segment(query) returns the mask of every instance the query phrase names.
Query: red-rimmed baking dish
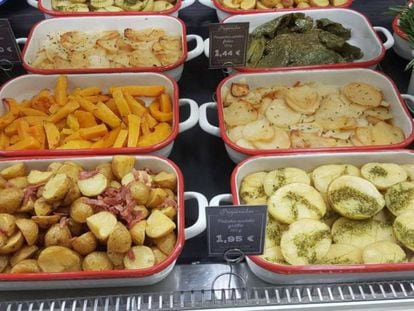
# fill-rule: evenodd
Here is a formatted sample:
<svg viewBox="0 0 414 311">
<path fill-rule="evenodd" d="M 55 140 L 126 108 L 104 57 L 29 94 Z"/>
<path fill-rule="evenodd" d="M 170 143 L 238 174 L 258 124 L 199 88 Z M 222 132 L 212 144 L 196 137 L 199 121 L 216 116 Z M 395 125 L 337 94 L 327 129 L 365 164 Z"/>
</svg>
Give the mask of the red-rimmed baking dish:
<svg viewBox="0 0 414 311">
<path fill-rule="evenodd" d="M 252 272 L 264 281 L 275 284 L 290 284 L 319 283 L 381 280 L 400 279 L 414 277 L 414 262 L 383 264 L 330 265 L 317 265 L 293 266 L 270 263 L 258 256 L 249 256 L 246 260 Z M 219 206 L 221 202 L 226 203 L 231 202 L 236 205 L 241 204 L 239 193 L 240 184 L 244 177 L 252 173 L 260 171 L 268 171 L 285 167 L 296 167 L 308 171 L 325 164 L 352 164 L 359 167 L 368 162 L 389 162 L 399 164 L 414 164 L 414 152 L 406 150 L 368 152 L 338 152 L 331 150 L 330 152 L 322 153 L 271 155 L 252 157 L 238 164 L 233 171 L 231 178 L 231 188 L 232 194 L 226 194 L 218 195 L 210 201 L 209 206 Z"/>
<path fill-rule="evenodd" d="M 167 259 L 152 267 L 143 269 L 129 270 L 89 271 L 52 273 L 26 273 L 20 274 L 0 273 L 0 290 L 43 289 L 95 287 L 134 286 L 140 286 L 153 284 L 161 281 L 171 272 L 174 267 L 175 263 L 183 248 L 186 239 L 189 239 L 199 234 L 205 230 L 206 226 L 205 214 L 204 210 L 208 200 L 201 194 L 196 192 L 184 192 L 184 183 L 183 176 L 178 166 L 168 159 L 162 157 L 151 155 L 134 156 L 136 157 L 135 169 L 142 169 L 147 168 L 155 172 L 162 171 L 173 173 L 177 176 L 177 242 L 173 251 Z M 112 161 L 112 156 L 99 156 L 93 157 L 89 156 L 87 157 L 39 157 L 4 159 L 0 160 L 0 170 L 5 168 L 16 162 L 24 162 L 28 170 L 34 169 L 41 170 L 46 170 L 48 165 L 52 162 L 59 162 L 72 161 L 79 164 L 86 169 L 90 169 L 95 168 L 98 164 Z M 185 212 L 184 201 L 188 199 L 196 199 L 198 204 L 198 220 L 191 226 L 185 229 Z"/>
<path fill-rule="evenodd" d="M 217 0 L 199 0 L 200 3 L 206 6 L 216 10 L 217 18 L 218 16 L 219 21 L 222 21 L 228 17 L 234 15 L 254 14 L 258 13 L 275 12 L 282 12 L 288 10 L 304 10 L 304 9 L 287 8 L 281 9 L 248 9 L 250 10 L 233 9 L 227 8 Z M 347 0 L 343 5 L 335 6 L 328 6 L 324 8 L 346 8 L 352 5 L 353 0 Z M 305 10 L 320 9 L 320 7 L 310 7 Z"/>
<path fill-rule="evenodd" d="M 400 15 L 398 15 L 393 19 L 392 26 L 393 31 L 393 35 L 395 42 L 394 46 L 393 48 L 397 55 L 398 55 L 403 58 L 408 60 L 412 60 L 414 57 L 414 48 L 412 44 L 408 41 L 408 37 L 406 33 L 399 28 L 399 19 Z M 413 1 L 409 1 L 409 5 L 411 6 Z"/>
<path fill-rule="evenodd" d="M 407 109 L 403 99 L 413 101 L 414 97 L 406 94 L 401 95 L 393 81 L 380 72 L 368 69 L 346 69 L 338 70 L 316 69 L 314 70 L 294 70 L 282 72 L 245 73 L 232 75 L 222 81 L 216 89 L 217 102 L 206 103 L 200 106 L 200 125 L 202 129 L 208 133 L 222 138 L 225 144 L 226 149 L 231 159 L 237 163 L 250 156 L 269 154 L 281 154 L 295 152 L 318 152 L 331 150 L 340 151 L 374 150 L 404 148 L 414 140 L 413 121 Z M 352 82 L 365 82 L 375 86 L 382 91 L 386 101 L 390 102 L 390 108 L 394 118 L 394 123 L 398 125 L 402 130 L 406 137 L 404 141 L 398 144 L 377 146 L 323 148 L 303 149 L 270 149 L 264 150 L 243 148 L 232 142 L 226 133 L 223 112 L 223 96 L 230 88 L 232 83 L 241 81 L 248 84 L 251 89 L 258 87 L 269 87 L 277 85 L 293 85 L 298 82 L 317 82 L 340 87 Z M 218 112 L 219 127 L 214 126 L 208 121 L 207 112 L 208 108 L 216 108 Z"/>
<path fill-rule="evenodd" d="M 179 11 L 193 4 L 196 0 L 176 0 L 176 4 L 173 8 L 166 10 L 157 12 L 153 11 L 135 11 L 113 12 L 64 12 L 53 10 L 52 5 L 52 0 L 27 0 L 27 3 L 33 7 L 38 9 L 44 13 L 45 18 L 59 17 L 72 16 L 115 16 L 138 15 L 145 15 L 152 14 L 165 15 L 169 15 L 177 17 Z"/>
<path fill-rule="evenodd" d="M 130 85 L 163 85 L 170 96 L 173 104 L 173 110 L 172 133 L 163 142 L 147 147 L 136 147 L 83 149 L 53 150 L 44 149 L 42 150 L 0 150 L 0 156 L 48 156 L 71 155 L 107 155 L 117 153 L 145 153 L 152 153 L 163 156 L 168 157 L 172 150 L 174 141 L 178 134 L 187 130 L 195 126 L 198 121 L 198 106 L 196 102 L 190 99 L 179 99 L 179 92 L 177 83 L 169 77 L 158 73 L 116 73 L 114 74 L 91 74 L 67 75 L 68 81 L 68 89 L 71 91 L 76 88 L 81 88 L 93 86 L 98 86 L 104 91 L 108 91 L 109 87 L 113 86 Z M 53 89 L 57 81 L 58 75 L 23 75 L 12 80 L 3 85 L 0 91 L 0 101 L 7 97 L 14 98 L 18 101 L 31 98 L 43 89 Z M 188 105 L 190 109 L 190 114 L 186 121 L 179 122 L 179 106 Z M 2 104 L 0 107 L 0 115 L 4 114 L 6 109 Z"/>
<path fill-rule="evenodd" d="M 149 72 L 157 72 L 164 73 L 178 81 L 182 74 L 185 62 L 190 60 L 202 54 L 204 47 L 203 41 L 201 37 L 197 35 L 187 35 L 185 24 L 179 19 L 171 16 L 153 15 L 146 16 L 92 16 L 78 17 L 56 18 L 41 21 L 32 27 L 22 53 L 23 65 L 28 72 L 42 74 L 74 73 L 78 74 L 83 73 Z M 153 28 L 160 28 L 165 30 L 167 34 L 172 35 L 182 36 L 182 47 L 183 55 L 175 63 L 163 66 L 145 67 L 111 68 L 89 68 L 67 69 L 45 69 L 34 67 L 31 65 L 43 43 L 51 33 L 56 33 L 72 31 L 91 32 L 114 30 L 122 32 L 127 28 L 138 30 Z M 196 40 L 196 47 L 188 52 L 187 41 Z"/>
<path fill-rule="evenodd" d="M 301 12 L 315 20 L 323 18 L 327 18 L 335 22 L 341 23 L 346 28 L 351 29 L 351 37 L 347 42 L 360 48 L 364 54 L 362 58 L 353 62 L 318 65 L 300 66 L 282 67 L 266 68 L 238 67 L 231 69 L 237 72 L 254 72 L 290 70 L 294 69 L 297 70 L 319 68 L 331 68 L 340 69 L 344 68 L 369 67 L 374 68 L 383 58 L 387 50 L 391 48 L 394 44 L 394 40 L 390 31 L 383 27 L 373 27 L 367 18 L 362 14 L 356 11 L 348 9 L 314 9 L 310 10 L 301 10 L 277 12 L 257 14 L 232 15 L 221 22 L 226 23 L 249 22 L 249 32 L 251 32 L 257 27 L 280 16 L 291 13 L 296 13 Z M 205 55 L 209 58 L 209 39 L 205 39 Z M 387 41 L 382 42 L 377 32 L 383 33 Z"/>
</svg>

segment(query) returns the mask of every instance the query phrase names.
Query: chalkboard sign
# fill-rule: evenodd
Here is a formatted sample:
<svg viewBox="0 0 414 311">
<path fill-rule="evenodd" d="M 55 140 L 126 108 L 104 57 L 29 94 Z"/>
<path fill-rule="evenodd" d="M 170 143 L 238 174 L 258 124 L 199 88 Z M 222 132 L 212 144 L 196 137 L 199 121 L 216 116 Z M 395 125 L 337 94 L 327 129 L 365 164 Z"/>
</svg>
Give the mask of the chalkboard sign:
<svg viewBox="0 0 414 311">
<path fill-rule="evenodd" d="M 243 66 L 246 64 L 246 57 L 249 34 L 249 23 L 227 23 L 223 24 L 209 24 L 209 62 L 210 68 L 219 68 Z"/>
<path fill-rule="evenodd" d="M 267 206 L 222 206 L 218 207 L 207 207 L 206 211 L 207 219 L 207 226 L 208 248 L 210 256 L 220 256 L 230 249 L 237 249 L 248 255 L 259 255 L 263 253 L 265 231 L 267 219 Z"/>
</svg>

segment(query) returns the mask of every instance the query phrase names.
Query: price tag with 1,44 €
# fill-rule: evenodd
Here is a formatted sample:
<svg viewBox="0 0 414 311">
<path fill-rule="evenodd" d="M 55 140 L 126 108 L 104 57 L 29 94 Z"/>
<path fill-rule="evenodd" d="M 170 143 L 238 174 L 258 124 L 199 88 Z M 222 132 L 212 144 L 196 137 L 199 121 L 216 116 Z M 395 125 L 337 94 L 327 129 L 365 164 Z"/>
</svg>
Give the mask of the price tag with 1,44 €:
<svg viewBox="0 0 414 311">
<path fill-rule="evenodd" d="M 233 249 L 238 249 L 246 255 L 259 255 L 263 253 L 265 231 L 267 219 L 267 206 L 221 206 L 219 207 L 207 207 L 206 211 L 207 221 L 207 228 L 208 248 L 210 256 L 221 256 L 227 251 Z"/>
<path fill-rule="evenodd" d="M 248 40 L 249 36 L 249 23 L 226 23 L 222 24 L 209 24 L 209 64 L 210 68 L 220 68 L 245 66 Z"/>
</svg>

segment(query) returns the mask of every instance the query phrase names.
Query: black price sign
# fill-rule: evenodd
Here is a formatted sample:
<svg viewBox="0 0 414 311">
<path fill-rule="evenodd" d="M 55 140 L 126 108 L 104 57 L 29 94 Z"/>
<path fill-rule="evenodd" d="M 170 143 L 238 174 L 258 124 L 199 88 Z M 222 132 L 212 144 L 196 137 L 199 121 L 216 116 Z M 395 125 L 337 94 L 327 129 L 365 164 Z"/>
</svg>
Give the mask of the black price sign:
<svg viewBox="0 0 414 311">
<path fill-rule="evenodd" d="M 226 23 L 224 24 L 210 24 L 209 27 L 209 62 L 210 68 L 218 68 L 244 66 L 246 63 L 246 56 L 249 33 L 249 23 Z"/>
<path fill-rule="evenodd" d="M 19 48 L 18 48 L 15 37 L 12 30 L 8 20 L 6 19 L 0 19 L 0 62 L 15 63 L 20 63 L 21 61 Z"/>
<path fill-rule="evenodd" d="M 258 255 L 263 253 L 264 239 L 267 217 L 267 206 L 222 206 L 218 207 L 209 207 L 206 209 L 207 221 L 207 230 L 209 255 L 214 256 L 218 256 L 222 255 L 227 251 L 231 249 L 237 249 L 248 255 Z"/>
</svg>

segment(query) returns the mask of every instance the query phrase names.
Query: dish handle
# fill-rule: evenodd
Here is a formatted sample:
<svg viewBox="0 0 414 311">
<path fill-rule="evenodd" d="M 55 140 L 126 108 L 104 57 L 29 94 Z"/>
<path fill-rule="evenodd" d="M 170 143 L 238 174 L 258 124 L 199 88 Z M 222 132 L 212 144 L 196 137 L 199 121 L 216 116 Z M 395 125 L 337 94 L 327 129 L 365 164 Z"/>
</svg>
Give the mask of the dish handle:
<svg viewBox="0 0 414 311">
<path fill-rule="evenodd" d="M 414 113 L 414 96 L 409 94 L 401 94 L 402 99 L 403 98 L 408 109 L 413 115 Z M 410 92 L 410 86 L 408 91 Z M 414 91 L 413 89 L 412 91 Z"/>
<path fill-rule="evenodd" d="M 382 33 L 386 38 L 386 40 L 383 44 L 384 48 L 387 50 L 393 47 L 395 42 L 394 38 L 390 31 L 387 29 L 383 27 L 376 26 L 372 28 L 377 32 L 378 32 Z"/>
<path fill-rule="evenodd" d="M 199 0 L 200 3 L 205 6 L 209 7 L 213 9 L 215 9 L 215 8 L 214 4 L 212 0 Z"/>
<path fill-rule="evenodd" d="M 217 108 L 217 103 L 215 102 L 210 102 L 204 104 L 200 106 L 199 111 L 199 116 L 200 114 L 199 120 L 199 124 L 202 129 L 206 132 L 212 135 L 219 137 L 221 137 L 220 130 L 220 128 L 213 125 L 208 121 L 207 110 L 207 109 L 212 108 Z"/>
<path fill-rule="evenodd" d="M 179 133 L 181 133 L 188 130 L 196 125 L 198 121 L 199 117 L 198 104 L 194 100 L 186 98 L 183 98 L 179 100 L 179 104 L 180 106 L 189 105 L 190 109 L 190 114 L 188 118 L 184 121 L 179 123 Z"/>
<path fill-rule="evenodd" d="M 36 0 L 27 0 L 27 3 L 31 6 L 35 8 L 38 8 L 38 1 Z"/>
<path fill-rule="evenodd" d="M 187 42 L 194 40 L 196 40 L 196 45 L 194 49 L 190 51 L 187 52 L 187 57 L 186 61 L 192 60 L 202 54 L 204 50 L 204 43 L 202 37 L 198 35 L 190 34 L 191 35 L 187 35 Z"/>
<path fill-rule="evenodd" d="M 195 3 L 195 0 L 182 0 L 181 5 L 182 6 L 178 9 L 181 10 L 185 8 L 190 6 Z"/>
<path fill-rule="evenodd" d="M 223 205 L 220 203 L 228 203 L 232 204 L 233 203 L 232 199 L 232 195 L 228 193 L 224 194 L 220 194 L 215 196 L 210 200 L 209 205 L 210 206 L 218 206 Z"/>
<path fill-rule="evenodd" d="M 203 195 L 201 193 L 195 192 L 185 192 L 184 195 L 184 199 L 187 200 L 191 199 L 195 199 L 197 200 L 198 208 L 198 218 L 196 222 L 194 224 L 187 228 L 185 228 L 185 240 L 191 239 L 192 238 L 202 233 L 206 228 L 206 218 L 205 209 L 208 204 L 207 198 Z"/>
<path fill-rule="evenodd" d="M 21 38 L 16 38 L 16 43 L 19 44 L 24 44 L 22 45 L 26 44 L 27 40 L 28 39 L 23 37 Z"/>
<path fill-rule="evenodd" d="M 209 57 L 209 38 L 207 38 L 206 40 L 205 38 L 204 45 L 204 54 L 208 59 Z"/>
</svg>

